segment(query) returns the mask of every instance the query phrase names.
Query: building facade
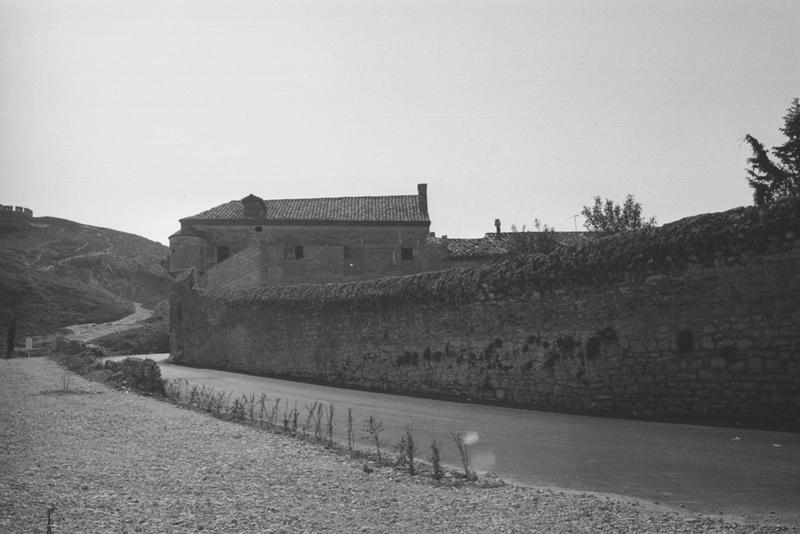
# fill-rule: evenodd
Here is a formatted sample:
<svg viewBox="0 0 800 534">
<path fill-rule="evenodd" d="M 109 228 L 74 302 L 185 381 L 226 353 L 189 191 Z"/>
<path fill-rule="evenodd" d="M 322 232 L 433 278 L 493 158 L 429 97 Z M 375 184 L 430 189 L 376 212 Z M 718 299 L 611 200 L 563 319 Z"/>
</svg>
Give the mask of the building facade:
<svg viewBox="0 0 800 534">
<path fill-rule="evenodd" d="M 309 283 L 340 282 L 410 274 L 440 268 L 446 252 L 441 246 L 431 247 L 426 244 L 430 233 L 426 184 L 419 184 L 417 195 L 266 200 L 252 194 L 180 220 L 181 229 L 170 237 L 169 271 L 174 275 L 193 267 L 199 273 L 201 286 L 232 288 Z"/>
<path fill-rule="evenodd" d="M 347 282 L 484 264 L 502 260 L 513 254 L 548 251 L 557 246 L 572 246 L 594 238 L 598 235 L 584 232 L 500 232 L 498 220 L 497 231 L 480 238 L 459 238 L 437 237 L 431 233 L 426 184 L 419 184 L 415 195 L 266 200 L 252 194 L 180 220 L 181 229 L 170 237 L 169 272 L 174 276 L 194 268 L 200 287 L 233 289 L 305 283 Z"/>
</svg>

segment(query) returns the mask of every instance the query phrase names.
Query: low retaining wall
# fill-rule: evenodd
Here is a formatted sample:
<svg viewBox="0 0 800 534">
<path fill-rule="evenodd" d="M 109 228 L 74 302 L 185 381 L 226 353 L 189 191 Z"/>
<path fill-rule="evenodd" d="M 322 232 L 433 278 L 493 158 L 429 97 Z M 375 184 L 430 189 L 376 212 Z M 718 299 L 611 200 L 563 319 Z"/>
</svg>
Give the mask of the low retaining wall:
<svg viewBox="0 0 800 534">
<path fill-rule="evenodd" d="M 191 276 L 177 284 L 172 303 L 172 353 L 177 363 L 281 376 L 370 389 L 589 412 L 800 428 L 800 202 L 785 200 L 766 209 L 746 208 L 685 219 L 661 228 L 613 236 L 546 256 L 532 255 L 492 267 L 447 271 L 349 284 L 307 285 L 209 293 L 191 286 Z"/>
</svg>

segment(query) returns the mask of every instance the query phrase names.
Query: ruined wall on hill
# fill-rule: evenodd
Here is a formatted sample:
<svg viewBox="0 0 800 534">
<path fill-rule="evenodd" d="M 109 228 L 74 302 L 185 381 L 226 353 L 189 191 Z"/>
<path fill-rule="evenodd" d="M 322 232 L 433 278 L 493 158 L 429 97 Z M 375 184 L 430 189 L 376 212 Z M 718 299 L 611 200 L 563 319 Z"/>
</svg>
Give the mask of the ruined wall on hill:
<svg viewBox="0 0 800 534">
<path fill-rule="evenodd" d="M 685 219 L 659 228 L 613 236 L 545 256 L 533 255 L 482 268 L 445 271 L 347 284 L 305 285 L 210 293 L 194 288 L 189 277 L 177 285 L 173 301 L 173 356 L 177 362 L 388 391 L 436 395 L 588 412 L 793 426 L 800 424 L 800 202 L 784 201 L 765 208 L 746 208 Z"/>
</svg>

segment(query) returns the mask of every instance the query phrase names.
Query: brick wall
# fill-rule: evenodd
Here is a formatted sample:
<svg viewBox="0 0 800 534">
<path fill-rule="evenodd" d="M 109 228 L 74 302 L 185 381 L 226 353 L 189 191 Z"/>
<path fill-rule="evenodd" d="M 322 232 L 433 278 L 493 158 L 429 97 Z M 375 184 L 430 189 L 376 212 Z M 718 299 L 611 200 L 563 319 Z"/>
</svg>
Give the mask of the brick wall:
<svg viewBox="0 0 800 534">
<path fill-rule="evenodd" d="M 546 256 L 532 255 L 489 267 L 439 272 L 340 285 L 271 287 L 248 292 L 199 290 L 186 281 L 176 287 L 173 305 L 173 353 L 178 362 L 374 389 L 589 412 L 800 427 L 800 202 L 787 200 L 765 209 L 748 208 L 690 218 L 656 229 L 614 236 Z"/>
</svg>

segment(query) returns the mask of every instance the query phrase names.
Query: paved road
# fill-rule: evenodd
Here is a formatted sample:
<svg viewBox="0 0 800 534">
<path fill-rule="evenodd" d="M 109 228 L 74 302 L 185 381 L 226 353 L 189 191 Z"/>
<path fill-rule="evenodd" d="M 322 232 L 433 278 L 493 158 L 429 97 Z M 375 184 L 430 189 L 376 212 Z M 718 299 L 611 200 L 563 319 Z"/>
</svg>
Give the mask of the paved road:
<svg viewBox="0 0 800 534">
<path fill-rule="evenodd" d="M 416 441 L 421 448 L 420 457 L 427 456 L 432 434 L 448 445 L 445 452 L 447 463 L 459 463 L 450 441 L 449 432 L 475 432 L 479 440 L 470 448 L 477 471 L 493 471 L 506 479 L 523 484 L 566 488 L 574 490 L 615 493 L 707 513 L 721 513 L 800 524 L 800 434 L 690 425 L 658 423 L 561 414 L 415 398 L 343 389 L 160 363 L 165 378 L 182 377 L 192 382 L 239 394 L 266 393 L 270 399 L 296 400 L 299 410 L 315 401 L 334 403 L 337 415 L 336 432 L 338 441 L 345 441 L 344 413 L 351 407 L 359 431 L 365 418 L 373 414 L 387 429 L 383 436 L 386 444 L 395 444 L 406 426 L 412 425 Z"/>
</svg>

